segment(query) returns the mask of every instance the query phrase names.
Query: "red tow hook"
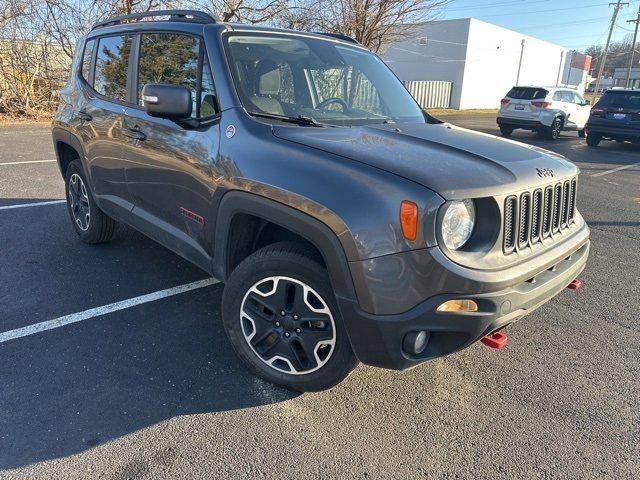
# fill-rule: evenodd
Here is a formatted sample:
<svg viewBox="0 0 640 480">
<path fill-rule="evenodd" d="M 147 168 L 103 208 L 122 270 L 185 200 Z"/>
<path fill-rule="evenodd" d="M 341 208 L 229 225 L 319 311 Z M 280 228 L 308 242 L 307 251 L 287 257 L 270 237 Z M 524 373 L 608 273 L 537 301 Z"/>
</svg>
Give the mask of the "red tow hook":
<svg viewBox="0 0 640 480">
<path fill-rule="evenodd" d="M 566 288 L 570 289 L 571 290 L 577 290 L 581 287 L 582 283 L 582 281 L 578 279 L 574 279 L 573 281 L 568 284 Z"/>
<path fill-rule="evenodd" d="M 508 338 L 506 334 L 500 331 L 496 331 L 482 338 L 480 341 L 486 346 L 493 349 L 501 349 L 508 343 Z"/>
</svg>

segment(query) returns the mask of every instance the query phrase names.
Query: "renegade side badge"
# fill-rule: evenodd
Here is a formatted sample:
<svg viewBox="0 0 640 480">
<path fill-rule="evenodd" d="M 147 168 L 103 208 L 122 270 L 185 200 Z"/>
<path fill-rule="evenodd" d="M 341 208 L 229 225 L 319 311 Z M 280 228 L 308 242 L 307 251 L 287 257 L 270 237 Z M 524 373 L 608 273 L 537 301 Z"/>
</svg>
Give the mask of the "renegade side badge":
<svg viewBox="0 0 640 480">
<path fill-rule="evenodd" d="M 226 127 L 226 132 L 225 130 L 226 136 L 226 137 L 230 139 L 231 138 L 235 135 L 236 131 L 236 129 L 234 125 L 230 125 Z"/>
<path fill-rule="evenodd" d="M 204 217 L 193 212 L 183 207 L 180 207 L 180 213 L 184 216 L 192 220 L 201 225 L 204 225 L 205 221 Z"/>
</svg>

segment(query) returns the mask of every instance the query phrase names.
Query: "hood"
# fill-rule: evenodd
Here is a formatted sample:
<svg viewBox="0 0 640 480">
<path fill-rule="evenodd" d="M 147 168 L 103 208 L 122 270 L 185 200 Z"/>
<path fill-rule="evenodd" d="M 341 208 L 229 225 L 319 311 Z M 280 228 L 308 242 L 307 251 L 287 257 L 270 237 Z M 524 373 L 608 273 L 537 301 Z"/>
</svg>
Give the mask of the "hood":
<svg viewBox="0 0 640 480">
<path fill-rule="evenodd" d="M 326 128 L 274 127 L 274 136 L 335 154 L 385 170 L 418 183 L 440 194 L 446 199 L 474 198 L 504 194 L 548 184 L 578 173 L 577 167 L 563 157 L 540 148 L 454 126 L 445 124 L 390 124 L 349 127 Z"/>
</svg>

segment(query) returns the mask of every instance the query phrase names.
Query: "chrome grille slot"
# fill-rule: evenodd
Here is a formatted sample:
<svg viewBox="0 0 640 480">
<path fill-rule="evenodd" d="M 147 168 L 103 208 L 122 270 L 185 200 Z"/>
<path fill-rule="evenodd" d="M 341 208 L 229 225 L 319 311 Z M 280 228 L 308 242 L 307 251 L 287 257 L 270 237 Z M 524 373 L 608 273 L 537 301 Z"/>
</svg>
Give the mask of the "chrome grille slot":
<svg viewBox="0 0 640 480">
<path fill-rule="evenodd" d="M 563 199 L 561 215 L 561 224 L 564 228 L 567 224 L 569 207 L 570 203 L 570 182 L 568 181 L 563 184 Z"/>
<path fill-rule="evenodd" d="M 505 253 L 522 250 L 529 246 L 542 242 L 546 239 L 560 234 L 572 224 L 575 218 L 576 205 L 577 177 L 564 182 L 536 189 L 531 192 L 524 192 L 518 197 L 511 195 L 505 199 L 503 218 L 503 249 Z"/>
<path fill-rule="evenodd" d="M 504 248 L 505 252 L 511 252 L 515 247 L 516 225 L 516 216 L 517 200 L 515 196 L 511 196 L 506 199 L 504 213 Z"/>
<path fill-rule="evenodd" d="M 543 222 L 543 238 L 546 238 L 551 232 L 552 223 L 553 215 L 553 188 L 550 186 L 545 188 L 544 195 Z"/>
<path fill-rule="evenodd" d="M 562 206 L 562 184 L 558 184 L 554 187 L 553 218 L 553 233 L 559 231 L 560 227 L 561 220 L 562 214 L 561 210 Z"/>
<path fill-rule="evenodd" d="M 539 190 L 534 191 L 532 199 L 531 229 L 531 243 L 537 243 L 540 239 L 542 220 L 543 214 L 542 210 L 543 196 L 542 190 L 538 189 Z"/>
<path fill-rule="evenodd" d="M 570 201 L 568 209 L 568 221 L 569 225 L 573 221 L 575 214 L 575 204 L 577 185 L 577 181 L 574 177 L 571 182 L 571 190 Z"/>
<path fill-rule="evenodd" d="M 529 193 L 525 193 L 521 195 L 520 201 L 519 216 L 518 239 L 518 247 L 520 248 L 524 247 L 528 244 L 530 228 L 530 215 L 531 197 Z"/>
</svg>

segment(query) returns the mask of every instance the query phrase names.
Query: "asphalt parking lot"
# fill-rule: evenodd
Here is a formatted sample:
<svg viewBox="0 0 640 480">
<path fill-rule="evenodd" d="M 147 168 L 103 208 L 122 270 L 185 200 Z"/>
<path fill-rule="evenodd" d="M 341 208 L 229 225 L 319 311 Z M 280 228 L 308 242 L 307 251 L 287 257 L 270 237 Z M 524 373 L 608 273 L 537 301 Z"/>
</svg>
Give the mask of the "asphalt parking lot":
<svg viewBox="0 0 640 480">
<path fill-rule="evenodd" d="M 80 243 L 70 225 L 65 205 L 63 183 L 54 161 L 48 125 L 0 126 L 0 479 L 278 478 L 469 479 L 487 478 L 640 479 L 640 191 L 640 147 L 607 143 L 593 150 L 572 132 L 551 143 L 526 132 L 515 132 L 513 139 L 555 150 L 581 167 L 578 206 L 592 228 L 592 251 L 580 291 L 566 291 L 508 330 L 510 342 L 504 350 L 492 351 L 480 345 L 401 373 L 360 366 L 344 383 L 325 393 L 298 395 L 278 389 L 249 375 L 232 352 L 220 324 L 221 284 L 192 284 L 208 278 L 204 272 L 138 233 L 126 229 L 109 245 L 91 246 Z M 447 116 L 449 122 L 496 135 L 493 115 Z M 40 331 L 33 326 L 43 322 L 51 329 Z"/>
</svg>

